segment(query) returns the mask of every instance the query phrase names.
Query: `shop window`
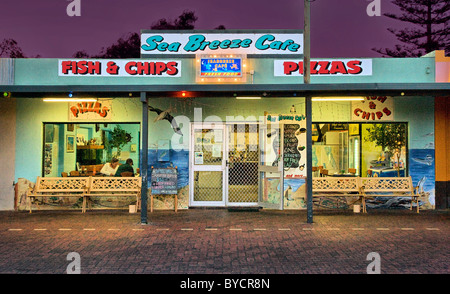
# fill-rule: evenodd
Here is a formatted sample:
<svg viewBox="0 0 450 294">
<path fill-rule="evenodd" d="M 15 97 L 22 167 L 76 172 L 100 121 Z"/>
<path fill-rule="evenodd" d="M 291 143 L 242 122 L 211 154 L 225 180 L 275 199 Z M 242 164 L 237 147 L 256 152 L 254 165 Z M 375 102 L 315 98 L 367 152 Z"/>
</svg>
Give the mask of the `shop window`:
<svg viewBox="0 0 450 294">
<path fill-rule="evenodd" d="M 119 159 L 119 164 L 124 163 L 129 157 L 133 160 L 135 172 L 139 168 L 140 158 L 139 150 L 140 134 L 140 125 L 137 123 L 124 123 L 120 124 L 114 123 L 86 123 L 80 124 L 58 123 L 44 123 L 43 154 L 43 161 L 42 176 L 55 177 L 65 175 L 76 174 L 76 172 L 92 175 L 98 174 L 105 163 L 110 162 L 114 158 Z"/>
<path fill-rule="evenodd" d="M 407 175 L 407 123 L 381 123 L 377 124 L 361 123 L 313 123 L 313 136 L 312 159 L 314 176 L 330 176 L 337 175 L 360 176 L 364 177 L 371 176 L 389 176 L 393 177 Z"/>
</svg>

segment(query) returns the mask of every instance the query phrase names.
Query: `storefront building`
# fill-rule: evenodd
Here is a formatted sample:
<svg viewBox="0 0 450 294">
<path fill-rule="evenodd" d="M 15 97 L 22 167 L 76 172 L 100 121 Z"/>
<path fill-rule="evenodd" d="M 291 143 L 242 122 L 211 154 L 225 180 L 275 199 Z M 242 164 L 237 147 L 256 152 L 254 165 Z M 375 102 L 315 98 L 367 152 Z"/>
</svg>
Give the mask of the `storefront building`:
<svg viewBox="0 0 450 294">
<path fill-rule="evenodd" d="M 312 176 L 411 176 L 413 181 L 426 195 L 420 204 L 423 209 L 448 208 L 448 107 L 449 85 L 448 60 L 440 51 L 420 58 L 366 58 L 312 59 L 311 64 L 311 85 L 303 84 L 302 33 L 298 31 L 187 31 L 180 32 L 143 31 L 141 35 L 141 58 L 116 60 L 46 59 L 5 59 L 1 61 L 0 91 L 8 94 L 1 100 L 2 142 L 2 162 L 11 167 L 2 171 L 0 210 L 25 209 L 24 190 L 39 177 L 53 177 L 76 171 L 98 174 L 104 164 L 117 157 L 121 163 L 131 157 L 135 168 L 145 172 L 148 194 L 157 189 L 151 175 L 153 169 L 177 167 L 178 208 L 205 207 L 264 207 L 276 209 L 306 209 L 307 149 L 311 148 Z M 349 200 L 334 198 L 314 202 L 314 209 L 349 208 Z M 368 204 L 368 208 L 409 208 L 410 203 L 402 199 L 380 200 Z M 123 208 L 130 203 L 121 200 L 103 199 L 92 203 L 92 208 Z M 155 194 L 154 209 L 173 209 L 174 197 Z M 77 208 L 75 201 L 63 203 L 56 199 L 42 205 L 43 209 Z M 306 144 L 306 122 L 310 118 L 312 123 L 312 146 Z M 305 95 L 312 95 L 312 116 L 307 118 Z"/>
</svg>

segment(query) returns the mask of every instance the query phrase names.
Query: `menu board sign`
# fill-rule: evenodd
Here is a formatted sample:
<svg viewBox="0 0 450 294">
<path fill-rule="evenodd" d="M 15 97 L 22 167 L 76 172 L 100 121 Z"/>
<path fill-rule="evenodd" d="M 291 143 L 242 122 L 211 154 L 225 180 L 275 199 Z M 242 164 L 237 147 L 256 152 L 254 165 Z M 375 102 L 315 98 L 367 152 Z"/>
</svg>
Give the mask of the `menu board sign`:
<svg viewBox="0 0 450 294">
<path fill-rule="evenodd" d="M 168 195 L 172 195 L 177 194 L 177 168 L 152 168 L 151 177 L 151 193 L 154 195 L 159 195 L 163 194 Z"/>
<path fill-rule="evenodd" d="M 299 124 L 284 124 L 283 141 L 283 159 L 285 172 L 285 176 L 288 177 L 301 178 L 306 176 L 306 170 L 305 166 L 306 160 L 306 149 L 305 145 L 306 133 L 306 129 Z"/>
<path fill-rule="evenodd" d="M 306 118 L 304 114 L 297 114 L 267 114 L 266 119 L 266 123 L 279 124 L 283 129 L 283 165 L 285 178 L 306 178 Z"/>
<path fill-rule="evenodd" d="M 283 148 L 284 160 L 284 167 L 289 168 L 296 168 L 299 166 L 299 162 L 301 158 L 301 156 L 298 149 L 297 150 L 298 144 L 298 140 L 295 135 L 295 133 L 300 127 L 296 124 L 284 124 L 284 144 Z"/>
</svg>

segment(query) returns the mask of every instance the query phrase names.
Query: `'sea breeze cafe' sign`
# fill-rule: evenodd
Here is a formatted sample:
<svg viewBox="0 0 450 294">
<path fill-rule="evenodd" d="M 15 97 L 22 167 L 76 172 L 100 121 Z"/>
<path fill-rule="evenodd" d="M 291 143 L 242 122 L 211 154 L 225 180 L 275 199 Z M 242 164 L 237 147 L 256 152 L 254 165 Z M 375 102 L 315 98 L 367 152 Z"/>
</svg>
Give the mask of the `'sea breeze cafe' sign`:
<svg viewBox="0 0 450 294">
<path fill-rule="evenodd" d="M 154 32 L 148 33 L 144 31 L 141 35 L 141 54 L 145 55 L 184 54 L 257 54 L 303 54 L 303 34 L 299 33 L 225 33 L 221 34 L 213 33 L 166 33 L 158 34 Z"/>
</svg>

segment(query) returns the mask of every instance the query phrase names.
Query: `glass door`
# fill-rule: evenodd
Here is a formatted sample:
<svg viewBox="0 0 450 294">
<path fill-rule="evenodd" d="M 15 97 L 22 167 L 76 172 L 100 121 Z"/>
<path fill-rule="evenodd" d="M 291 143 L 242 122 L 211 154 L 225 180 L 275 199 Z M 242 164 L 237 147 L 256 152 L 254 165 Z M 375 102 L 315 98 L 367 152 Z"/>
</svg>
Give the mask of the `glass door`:
<svg viewBox="0 0 450 294">
<path fill-rule="evenodd" d="M 281 149 L 282 147 L 282 132 L 279 124 L 267 124 L 265 125 L 260 125 L 259 137 L 260 146 L 258 172 L 259 180 L 259 186 L 258 205 L 259 205 L 265 208 L 276 209 L 283 209 L 283 162 Z"/>
<path fill-rule="evenodd" d="M 192 124 L 191 140 L 190 167 L 190 206 L 225 206 L 225 153 L 224 149 L 225 145 L 225 129 L 223 124 L 211 123 Z"/>
</svg>

